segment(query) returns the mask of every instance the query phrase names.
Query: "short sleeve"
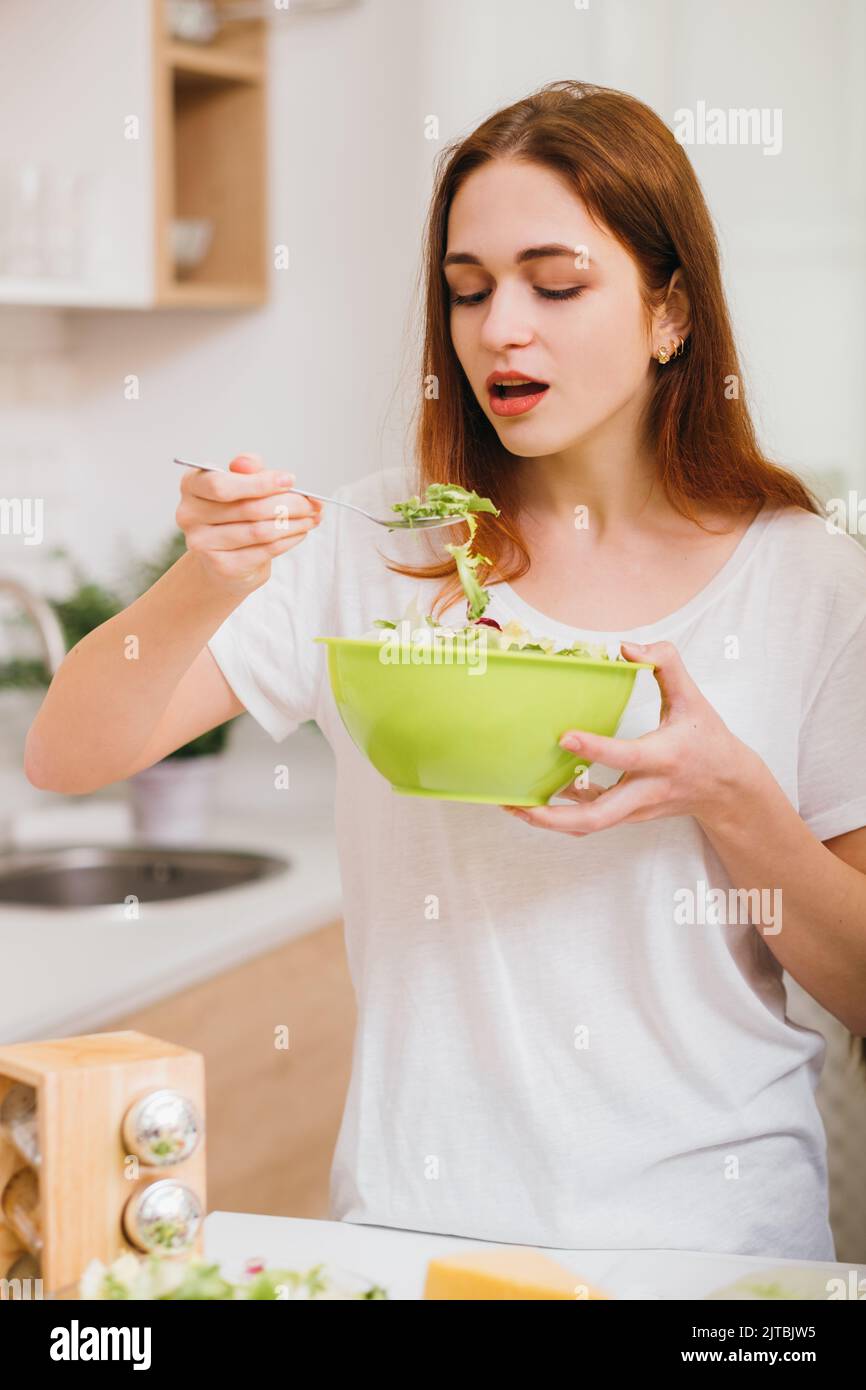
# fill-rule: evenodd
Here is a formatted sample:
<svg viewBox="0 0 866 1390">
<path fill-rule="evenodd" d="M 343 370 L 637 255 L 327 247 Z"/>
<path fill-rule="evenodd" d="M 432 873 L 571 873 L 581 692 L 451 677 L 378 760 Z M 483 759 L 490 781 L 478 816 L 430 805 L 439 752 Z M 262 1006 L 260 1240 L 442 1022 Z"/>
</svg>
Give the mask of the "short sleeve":
<svg viewBox="0 0 866 1390">
<path fill-rule="evenodd" d="M 326 662 L 326 646 L 312 639 L 335 632 L 336 536 L 341 508 L 323 508 L 323 519 L 298 545 L 274 559 L 269 580 L 251 594 L 229 615 L 207 644 L 222 673 L 245 708 L 277 743 L 283 740 L 303 722 L 315 718 L 320 684 Z"/>
<path fill-rule="evenodd" d="M 800 731 L 798 778 L 799 813 L 815 836 L 823 841 L 866 825 L 866 610 L 866 598 L 857 605 L 863 615 L 846 637 L 823 677 L 804 719 Z"/>
</svg>

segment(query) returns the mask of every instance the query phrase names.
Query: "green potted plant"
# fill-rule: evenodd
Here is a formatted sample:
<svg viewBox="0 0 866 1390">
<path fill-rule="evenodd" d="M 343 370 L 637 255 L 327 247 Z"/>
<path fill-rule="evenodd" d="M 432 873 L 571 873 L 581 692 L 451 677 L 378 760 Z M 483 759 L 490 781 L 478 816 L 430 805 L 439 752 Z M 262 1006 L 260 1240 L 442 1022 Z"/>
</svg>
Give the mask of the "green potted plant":
<svg viewBox="0 0 866 1390">
<path fill-rule="evenodd" d="M 135 831 L 145 837 L 176 841 L 200 838 L 204 829 L 207 807 L 210 803 L 214 776 L 227 743 L 232 720 L 227 722 L 184 744 L 153 766 L 133 775 L 129 780 Z M 51 555 L 63 559 L 73 579 L 69 595 L 61 599 L 47 598 L 63 629 L 67 651 L 91 631 L 127 607 L 183 555 L 186 548 L 184 535 L 178 529 L 165 543 L 152 561 L 135 561 L 130 577 L 114 589 L 88 578 L 79 564 L 62 546 L 51 550 Z M 47 688 L 52 677 L 43 660 L 17 658 L 0 663 L 0 690 Z M 7 622 L 22 626 L 30 622 L 26 615 L 14 614 Z"/>
</svg>

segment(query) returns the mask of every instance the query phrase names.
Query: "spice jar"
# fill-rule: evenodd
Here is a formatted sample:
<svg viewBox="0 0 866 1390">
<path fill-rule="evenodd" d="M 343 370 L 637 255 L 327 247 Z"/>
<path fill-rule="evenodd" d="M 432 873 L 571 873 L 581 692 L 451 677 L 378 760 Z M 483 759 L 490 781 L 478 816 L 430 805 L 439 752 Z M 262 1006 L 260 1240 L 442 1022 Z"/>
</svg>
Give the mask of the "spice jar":
<svg viewBox="0 0 866 1390">
<path fill-rule="evenodd" d="M 8 1182 L 0 1200 L 4 1219 L 12 1230 L 16 1233 L 25 1247 L 33 1254 L 39 1254 L 42 1247 L 42 1237 L 39 1204 L 39 1190 L 37 1176 L 31 1168 L 26 1167 L 17 1171 Z"/>
<path fill-rule="evenodd" d="M 37 1120 L 37 1095 L 34 1087 L 21 1083 L 17 1083 L 10 1088 L 0 1105 L 0 1133 L 6 1137 L 29 1164 L 37 1168 L 41 1161 L 39 1146 Z"/>
</svg>

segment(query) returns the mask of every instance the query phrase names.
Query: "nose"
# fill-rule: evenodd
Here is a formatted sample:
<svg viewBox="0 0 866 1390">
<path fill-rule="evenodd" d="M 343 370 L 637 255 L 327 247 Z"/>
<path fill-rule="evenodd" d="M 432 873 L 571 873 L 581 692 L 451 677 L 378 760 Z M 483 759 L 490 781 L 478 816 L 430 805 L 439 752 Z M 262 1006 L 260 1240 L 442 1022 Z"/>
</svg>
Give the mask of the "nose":
<svg viewBox="0 0 866 1390">
<path fill-rule="evenodd" d="M 481 345 L 495 355 L 510 347 L 527 345 L 532 339 L 533 331 L 528 315 L 525 297 L 518 287 L 501 284 L 491 294 L 486 303 L 480 337 Z"/>
</svg>

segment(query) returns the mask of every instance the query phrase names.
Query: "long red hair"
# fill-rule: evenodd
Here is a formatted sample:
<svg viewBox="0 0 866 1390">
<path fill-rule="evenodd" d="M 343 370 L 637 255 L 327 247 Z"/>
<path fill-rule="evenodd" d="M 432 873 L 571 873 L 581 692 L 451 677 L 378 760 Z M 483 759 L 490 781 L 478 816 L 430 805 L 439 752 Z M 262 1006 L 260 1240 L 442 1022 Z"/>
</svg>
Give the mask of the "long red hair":
<svg viewBox="0 0 866 1390">
<path fill-rule="evenodd" d="M 423 268 L 423 378 L 415 430 L 416 486 L 422 495 L 430 482 L 453 482 L 493 500 L 501 515 L 479 514 L 475 549 L 493 562 L 478 574 L 509 581 L 527 572 L 531 558 L 519 529 L 515 481 L 521 459 L 505 449 L 470 387 L 451 342 L 449 289 L 442 270 L 450 206 L 457 191 L 473 170 L 496 158 L 522 159 L 548 168 L 572 188 L 593 216 L 619 238 L 639 265 L 647 322 L 676 268 L 681 266 L 689 295 L 692 329 L 682 355 L 657 368 L 643 429 L 656 454 L 660 478 L 672 506 L 701 526 L 694 504 L 710 505 L 739 514 L 753 509 L 759 499 L 822 513 L 820 502 L 794 474 L 770 461 L 759 448 L 746 402 L 721 275 L 716 237 L 700 185 L 685 152 L 658 115 L 636 98 L 617 90 L 566 80 L 553 82 L 489 117 L 468 137 L 444 149 L 438 157 L 426 229 Z M 431 606 L 437 618 L 461 592 L 455 561 L 447 556 L 426 566 L 387 562 L 389 570 L 419 578 L 446 578 Z M 465 526 L 436 532 L 459 543 L 466 539 Z"/>
</svg>

